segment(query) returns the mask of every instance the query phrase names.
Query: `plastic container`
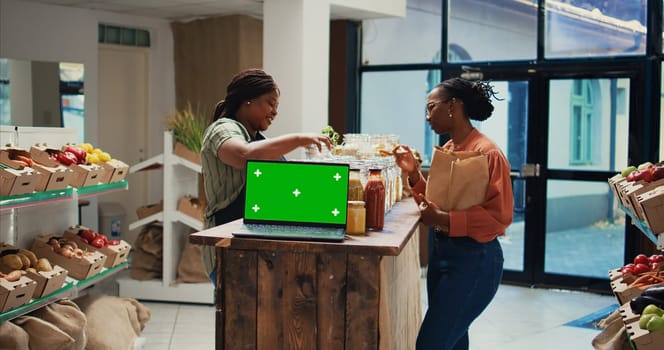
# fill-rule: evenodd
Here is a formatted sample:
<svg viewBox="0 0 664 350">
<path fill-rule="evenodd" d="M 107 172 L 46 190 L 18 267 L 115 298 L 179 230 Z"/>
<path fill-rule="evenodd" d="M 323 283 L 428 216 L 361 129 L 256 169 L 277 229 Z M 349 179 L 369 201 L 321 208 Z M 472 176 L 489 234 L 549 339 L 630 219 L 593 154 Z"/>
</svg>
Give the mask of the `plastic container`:
<svg viewBox="0 0 664 350">
<path fill-rule="evenodd" d="M 103 202 L 98 204 L 99 220 L 99 232 L 106 234 L 109 239 L 121 239 L 123 233 L 126 213 L 123 207 L 119 203 L 111 202 Z"/>
</svg>

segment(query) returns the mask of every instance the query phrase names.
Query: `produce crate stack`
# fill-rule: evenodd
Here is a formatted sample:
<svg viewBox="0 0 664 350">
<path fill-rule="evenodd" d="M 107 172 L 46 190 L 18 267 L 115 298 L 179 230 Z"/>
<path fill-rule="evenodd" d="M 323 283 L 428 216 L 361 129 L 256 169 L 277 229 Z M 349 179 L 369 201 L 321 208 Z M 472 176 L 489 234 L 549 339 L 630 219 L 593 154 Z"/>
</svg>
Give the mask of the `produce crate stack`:
<svg viewBox="0 0 664 350">
<path fill-rule="evenodd" d="M 615 196 L 628 213 L 642 222 L 656 235 L 664 233 L 664 162 L 654 164 L 650 162 L 646 162 L 636 167 L 632 166 L 628 167 L 621 172 L 608 180 L 608 182 Z"/>
</svg>

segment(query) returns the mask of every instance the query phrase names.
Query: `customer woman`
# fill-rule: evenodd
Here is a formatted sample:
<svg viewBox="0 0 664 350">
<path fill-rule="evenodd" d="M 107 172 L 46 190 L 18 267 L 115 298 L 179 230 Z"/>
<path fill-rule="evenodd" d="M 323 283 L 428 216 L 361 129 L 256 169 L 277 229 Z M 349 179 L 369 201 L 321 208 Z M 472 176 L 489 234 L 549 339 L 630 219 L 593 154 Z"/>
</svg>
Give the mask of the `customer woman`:
<svg viewBox="0 0 664 350">
<path fill-rule="evenodd" d="M 493 109 L 491 98 L 495 96 L 491 86 L 483 82 L 470 82 L 457 77 L 443 82 L 435 87 L 427 97 L 427 120 L 434 131 L 439 134 L 447 134 L 452 138 L 442 147 L 455 151 L 479 151 L 487 156 L 489 169 L 489 181 L 484 203 L 462 210 L 443 211 L 435 204 L 423 198 L 427 183 L 417 166 L 417 162 L 406 145 L 395 148 L 396 163 L 406 172 L 421 214 L 421 221 L 434 229 L 433 245 L 430 250 L 427 278 L 428 308 L 417 338 L 416 349 L 421 350 L 429 349 L 444 350 L 469 348 L 468 330 L 471 324 L 487 306 L 495 295 L 503 273 L 503 253 L 497 238 L 505 234 L 505 230 L 512 223 L 513 201 L 509 163 L 495 143 L 472 126 L 470 120 L 484 121 L 491 116 Z M 436 186 L 434 182 L 427 186 Z"/>
<path fill-rule="evenodd" d="M 216 105 L 213 120 L 204 133 L 201 153 L 205 192 L 208 204 L 206 211 L 207 227 L 214 227 L 243 217 L 245 176 L 245 163 L 247 159 L 260 159 L 275 160 L 298 148 L 314 145 L 320 150 L 324 147 L 331 148 L 331 140 L 323 134 L 294 133 L 268 139 L 263 134 L 276 119 L 280 92 L 272 76 L 259 69 L 247 69 L 235 75 L 227 87 L 226 97 Z M 214 247 L 205 246 L 203 250 L 203 261 L 206 271 L 214 283 Z"/>
</svg>

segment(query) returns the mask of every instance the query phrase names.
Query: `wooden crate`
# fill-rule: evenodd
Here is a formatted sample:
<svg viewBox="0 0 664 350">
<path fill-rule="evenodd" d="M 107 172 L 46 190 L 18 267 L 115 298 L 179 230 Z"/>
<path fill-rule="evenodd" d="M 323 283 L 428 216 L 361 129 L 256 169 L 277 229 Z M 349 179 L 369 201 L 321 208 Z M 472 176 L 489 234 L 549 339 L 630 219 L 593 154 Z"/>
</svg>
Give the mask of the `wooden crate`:
<svg viewBox="0 0 664 350">
<path fill-rule="evenodd" d="M 0 312 L 4 312 L 11 309 L 21 306 L 30 302 L 34 293 L 34 289 L 37 287 L 37 283 L 28 277 L 23 275 L 18 281 L 10 282 L 0 277 Z"/>
<path fill-rule="evenodd" d="M 85 256 L 81 259 L 73 258 L 67 258 L 55 252 L 52 247 L 48 245 L 48 241 L 51 237 L 60 238 L 62 237 L 50 235 L 35 236 L 31 250 L 39 257 L 44 257 L 48 259 L 52 265 L 59 265 L 68 271 L 70 277 L 81 280 L 88 278 L 100 272 L 104 266 L 107 257 L 100 252 L 94 251 L 87 252 Z"/>
<path fill-rule="evenodd" d="M 78 225 L 80 226 L 71 227 L 64 232 L 63 237 L 75 241 L 82 249 L 90 251 L 96 251 L 106 255 L 106 260 L 104 264 L 104 267 L 108 268 L 116 266 L 126 261 L 128 257 L 131 247 L 126 241 L 120 239 L 120 244 L 101 248 L 97 248 L 89 244 L 83 242 L 78 234 L 79 229 L 87 229 L 86 227 Z"/>
<path fill-rule="evenodd" d="M 625 324 L 631 323 L 631 322 L 639 320 L 641 315 L 639 314 L 634 313 L 632 310 L 629 302 L 627 302 L 619 307 L 619 312 L 622 319 Z"/>
<path fill-rule="evenodd" d="M 660 350 L 663 348 L 664 340 L 664 334 L 657 332 L 652 332 L 640 328 L 638 320 L 635 321 L 626 325 L 626 330 L 629 337 L 637 350 Z"/>
</svg>

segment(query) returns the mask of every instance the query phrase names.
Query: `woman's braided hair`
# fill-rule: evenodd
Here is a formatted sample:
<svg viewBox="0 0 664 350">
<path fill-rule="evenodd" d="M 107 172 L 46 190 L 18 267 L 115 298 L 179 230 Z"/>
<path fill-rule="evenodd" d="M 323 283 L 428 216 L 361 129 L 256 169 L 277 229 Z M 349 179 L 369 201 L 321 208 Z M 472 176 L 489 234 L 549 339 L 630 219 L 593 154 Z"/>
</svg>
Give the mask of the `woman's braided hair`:
<svg viewBox="0 0 664 350">
<path fill-rule="evenodd" d="M 235 75 L 227 87 L 226 97 L 217 103 L 213 115 L 212 122 L 220 118 L 226 117 L 235 119 L 237 111 L 243 103 L 273 91 L 279 91 L 277 85 L 272 76 L 259 69 L 246 69 Z"/>
<path fill-rule="evenodd" d="M 497 96 L 489 82 L 485 81 L 477 81 L 473 82 L 460 78 L 453 78 L 442 82 L 435 87 L 442 88 L 448 93 L 447 99 L 457 98 L 463 101 L 465 110 L 469 118 L 473 120 L 483 121 L 489 118 L 493 112 L 494 108 L 491 102 L 491 97 L 501 101 Z"/>
</svg>

